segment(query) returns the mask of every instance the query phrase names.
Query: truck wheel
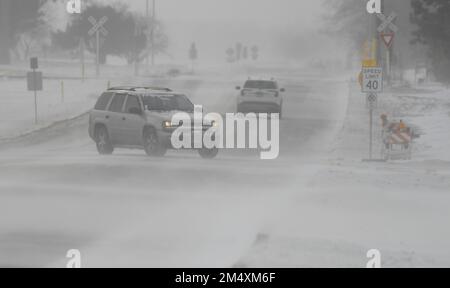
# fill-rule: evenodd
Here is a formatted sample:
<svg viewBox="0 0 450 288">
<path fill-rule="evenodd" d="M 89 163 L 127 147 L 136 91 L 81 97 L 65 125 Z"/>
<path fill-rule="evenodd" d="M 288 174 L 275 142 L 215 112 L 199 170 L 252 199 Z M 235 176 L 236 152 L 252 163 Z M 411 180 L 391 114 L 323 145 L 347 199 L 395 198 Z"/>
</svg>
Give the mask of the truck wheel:
<svg viewBox="0 0 450 288">
<path fill-rule="evenodd" d="M 167 150 L 167 148 L 166 148 L 160 144 L 155 130 L 153 129 L 147 129 L 144 134 L 144 148 L 147 155 L 153 157 L 162 157 L 166 154 Z"/>
<path fill-rule="evenodd" d="M 203 149 L 198 150 L 199 155 L 204 159 L 213 159 L 218 155 L 219 149 L 215 148 L 209 149 L 205 148 L 201 148 Z"/>
<path fill-rule="evenodd" d="M 102 155 L 110 155 L 114 152 L 114 148 L 110 140 L 108 132 L 106 128 L 102 126 L 101 126 L 96 129 L 95 137 L 96 141 L 96 145 L 98 153 Z"/>
</svg>

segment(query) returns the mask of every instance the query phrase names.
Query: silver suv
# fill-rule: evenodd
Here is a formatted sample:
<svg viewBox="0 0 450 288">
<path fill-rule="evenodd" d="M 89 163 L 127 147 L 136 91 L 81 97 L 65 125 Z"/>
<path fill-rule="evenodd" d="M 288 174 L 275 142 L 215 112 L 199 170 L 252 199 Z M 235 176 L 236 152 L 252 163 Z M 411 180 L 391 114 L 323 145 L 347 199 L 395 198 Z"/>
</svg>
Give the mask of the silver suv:
<svg viewBox="0 0 450 288">
<path fill-rule="evenodd" d="M 254 80 L 248 79 L 242 88 L 238 86 L 236 89 L 240 91 L 240 93 L 237 98 L 237 113 L 248 113 L 252 112 L 257 113 L 278 113 L 281 120 L 282 117 L 283 99 L 281 93 L 285 92 L 285 88 L 280 88 L 276 80 Z"/>
<path fill-rule="evenodd" d="M 148 156 L 163 157 L 168 149 L 172 149 L 171 137 L 176 128 L 170 125 L 173 115 L 179 112 L 185 112 L 193 116 L 194 106 L 185 95 L 174 92 L 168 88 L 146 87 L 117 87 L 110 89 L 101 95 L 94 108 L 90 113 L 89 126 L 89 135 L 96 143 L 98 152 L 103 155 L 112 154 L 115 148 L 144 149 Z M 202 158 L 214 158 L 218 153 L 218 149 L 208 149 L 204 148 L 197 150 Z M 204 131 L 212 126 L 203 126 Z"/>
</svg>

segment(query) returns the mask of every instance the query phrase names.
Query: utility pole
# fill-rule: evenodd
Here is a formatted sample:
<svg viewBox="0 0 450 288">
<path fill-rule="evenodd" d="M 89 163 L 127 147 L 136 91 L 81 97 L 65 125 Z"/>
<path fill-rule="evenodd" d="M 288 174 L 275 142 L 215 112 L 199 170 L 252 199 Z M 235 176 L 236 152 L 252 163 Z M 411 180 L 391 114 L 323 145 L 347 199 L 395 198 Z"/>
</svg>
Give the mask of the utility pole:
<svg viewBox="0 0 450 288">
<path fill-rule="evenodd" d="M 98 29 L 96 32 L 96 66 L 96 77 L 98 78 L 100 75 L 100 33 Z"/>
<path fill-rule="evenodd" d="M 150 24 L 149 4 L 149 0 L 146 0 L 146 15 L 147 27 L 147 31 L 149 31 L 151 22 Z M 146 61 L 146 70 L 148 73 L 149 69 L 149 57 L 147 52 Z M 149 40 L 147 36 L 147 50 L 149 46 Z"/>
<path fill-rule="evenodd" d="M 149 46 L 151 50 L 151 65 L 154 66 L 155 62 L 154 39 L 155 27 L 156 21 L 155 22 L 156 11 L 155 13 L 156 5 L 155 0 L 152 0 L 152 15 L 150 18 L 150 6 L 149 1 L 151 0 L 146 0 L 146 8 L 147 30 L 147 50 Z M 146 59 L 146 64 L 147 70 L 148 72 L 149 62 L 149 57 L 147 54 Z"/>
<path fill-rule="evenodd" d="M 156 0 L 153 0 L 152 18 L 151 37 L 151 63 L 153 67 L 155 64 L 155 52 L 154 37 L 156 21 L 155 16 L 156 18 Z"/>
</svg>

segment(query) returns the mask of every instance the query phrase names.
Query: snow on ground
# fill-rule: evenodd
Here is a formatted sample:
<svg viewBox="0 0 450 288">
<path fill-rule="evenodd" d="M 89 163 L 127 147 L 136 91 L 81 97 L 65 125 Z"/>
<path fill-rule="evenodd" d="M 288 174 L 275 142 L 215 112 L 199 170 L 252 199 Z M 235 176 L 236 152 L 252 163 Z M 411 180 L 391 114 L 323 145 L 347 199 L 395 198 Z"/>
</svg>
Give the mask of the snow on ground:
<svg viewBox="0 0 450 288">
<path fill-rule="evenodd" d="M 236 94 L 234 89 L 235 85 L 241 85 L 246 76 L 254 72 L 251 68 L 244 66 L 228 66 L 220 68 L 203 67 L 193 73 L 187 72 L 185 67 L 173 67 L 165 65 L 156 66 L 147 72 L 141 67 L 141 77 L 134 77 L 134 68 L 129 66 L 102 66 L 101 71 L 101 78 L 95 78 L 93 74 L 94 68 L 91 64 L 86 67 L 87 72 L 85 81 L 72 76 L 81 77 L 79 63 L 47 61 L 42 61 L 39 66 L 44 75 L 43 91 L 37 92 L 38 114 L 38 124 L 35 124 L 34 115 L 34 92 L 27 91 L 25 75 L 28 70 L 25 63 L 13 66 L 0 66 L 0 141 L 12 138 L 47 127 L 57 122 L 73 118 L 86 112 L 92 108 L 99 95 L 109 87 L 126 85 L 161 86 L 177 89 L 185 93 L 197 104 L 203 105 L 210 111 L 225 112 L 224 108 L 229 109 L 234 108 L 235 99 L 228 96 Z M 214 103 L 214 97 L 208 97 L 208 95 L 220 93 L 222 98 L 229 98 L 228 105 L 222 107 Z M 174 78 L 167 75 L 171 69 L 176 69 L 180 74 Z M 208 85 L 200 85 L 204 80 L 208 80 Z M 218 89 L 217 85 L 223 85 L 225 89 Z"/>
<path fill-rule="evenodd" d="M 0 98 L 0 141 L 48 126 L 55 122 L 75 117 L 91 109 L 98 96 L 95 92 L 106 88 L 107 84 L 105 81 L 93 80 L 86 80 L 84 83 L 78 80 L 64 80 L 64 94 L 61 93 L 62 88 L 60 80 L 45 80 L 44 85 L 44 91 L 37 92 L 38 114 L 38 123 L 35 125 L 34 96 L 33 92 L 26 91 L 26 79 L 9 79 L 7 80 L 0 80 L 0 90 L 2 94 Z"/>
<path fill-rule="evenodd" d="M 82 249 L 83 267 L 115 266 L 174 267 L 217 267 L 232 266 L 248 249 L 274 211 L 282 211 L 298 185 L 303 186 L 316 170 L 313 154 L 322 154 L 329 139 L 330 131 L 336 130 L 345 112 L 346 96 L 332 94 L 337 90 L 344 91 L 346 87 L 342 82 L 304 79 L 292 77 L 281 81 L 286 90 L 286 115 L 281 124 L 281 157 L 274 161 L 261 161 L 254 151 L 223 151 L 214 161 L 203 161 L 193 151 L 171 152 L 163 159 L 146 158 L 142 151 L 117 150 L 110 158 L 97 155 L 94 144 L 87 136 L 87 117 L 78 118 L 12 141 L 0 153 L 1 235 L 5 240 L 0 242 L 0 266 L 64 266 L 66 249 Z M 236 93 L 235 86 L 241 84 L 247 77 L 235 75 L 224 77 L 209 75 L 200 81 L 195 75 L 166 80 L 161 79 L 156 82 L 192 93 L 191 98 L 198 104 L 213 105 L 212 112 L 219 107 L 219 112 L 233 110 Z M 302 162 L 304 167 L 298 168 L 296 164 Z M 134 79 L 137 83 L 145 79 Z"/>
<path fill-rule="evenodd" d="M 424 134 L 416 141 L 413 161 L 402 161 L 386 163 L 367 163 L 360 160 L 368 157 L 368 112 L 365 106 L 365 98 L 353 84 L 350 89 L 350 99 L 345 122 L 335 141 L 331 144 L 328 159 L 324 159 L 318 171 L 307 184 L 299 187 L 289 206 L 274 215 L 272 222 L 260 233 L 253 246 L 235 266 L 255 267 L 364 267 L 368 261 L 366 254 L 369 249 L 378 249 L 381 253 L 383 267 L 448 267 L 450 263 L 450 231 L 448 227 L 450 216 L 450 172 L 449 151 L 450 99 L 448 91 L 436 86 L 423 89 L 395 89 L 382 95 L 375 117 L 376 124 L 375 135 L 380 135 L 378 116 L 385 113 L 396 119 L 402 119 L 418 128 Z"/>
<path fill-rule="evenodd" d="M 407 122 L 418 128 L 421 137 L 415 142 L 415 151 L 414 160 L 433 161 L 450 161 L 450 152 L 448 149 L 450 145 L 450 91 L 438 85 L 430 85 L 415 89 L 411 89 L 411 91 L 398 91 L 392 95 L 392 100 L 387 103 L 391 108 L 391 114 L 399 119 L 403 118 Z"/>
<path fill-rule="evenodd" d="M 87 120 L 82 117 L 12 142 L 12 150 L 2 150 L 2 223 L 3 251 L 7 251 L 1 265 L 24 266 L 63 266 L 66 248 L 82 248 L 87 258 L 87 266 L 160 266 L 215 267 L 228 265 L 258 267 L 364 267 L 367 261 L 366 252 L 374 248 L 381 250 L 384 267 L 450 266 L 450 233 L 447 228 L 450 217 L 450 172 L 448 144 L 449 101 L 441 87 L 399 88 L 382 95 L 375 116 L 375 135 L 380 135 L 378 115 L 384 113 L 413 125 L 423 134 L 415 143 L 413 162 L 365 163 L 360 160 L 367 157 L 368 116 L 364 97 L 353 83 L 348 94 L 347 84 L 340 80 L 300 76 L 286 76 L 282 82 L 287 85 L 286 104 L 286 117 L 281 123 L 281 159 L 263 165 L 244 154 L 225 152 L 216 160 L 206 164 L 195 156 L 170 154 L 165 158 L 157 161 L 144 158 L 142 152 L 119 151 L 109 158 L 97 156 L 93 145 L 86 135 Z M 235 94 L 234 86 L 243 84 L 245 72 L 253 75 L 275 73 L 268 68 L 247 70 L 241 67 L 221 72 L 203 71 L 170 79 L 131 76 L 112 78 L 112 85 L 153 83 L 185 91 L 196 104 L 203 104 L 211 111 L 226 112 L 234 108 Z M 107 78 L 87 80 L 87 86 L 80 85 L 80 79 L 68 80 L 65 103 L 61 104 L 57 91 L 59 80 L 49 80 L 50 90 L 41 92 L 45 100 L 42 109 L 47 117 L 43 126 L 91 108 L 95 99 L 106 87 Z M 2 138 L 39 128 L 32 124 L 32 95 L 24 90 L 25 79 L 0 81 L 0 86 L 18 98 L 2 97 L 1 113 L 5 115 L 0 126 Z M 187 182 L 192 186 L 189 193 L 184 193 Z M 375 145 L 377 154 L 381 146 Z"/>
</svg>

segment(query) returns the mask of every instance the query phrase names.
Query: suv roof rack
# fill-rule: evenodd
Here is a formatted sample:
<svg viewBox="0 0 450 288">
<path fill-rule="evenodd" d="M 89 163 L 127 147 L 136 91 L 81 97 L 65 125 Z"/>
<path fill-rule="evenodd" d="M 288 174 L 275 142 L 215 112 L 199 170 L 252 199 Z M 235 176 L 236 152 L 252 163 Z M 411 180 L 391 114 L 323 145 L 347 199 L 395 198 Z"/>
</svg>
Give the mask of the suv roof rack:
<svg viewBox="0 0 450 288">
<path fill-rule="evenodd" d="M 108 91 L 117 91 L 119 90 L 132 91 L 134 92 L 140 90 L 149 90 L 167 92 L 172 92 L 172 90 L 168 88 L 158 87 L 147 87 L 129 86 L 120 86 L 118 87 L 113 87 L 108 89 Z"/>
<path fill-rule="evenodd" d="M 277 80 L 273 77 L 262 77 L 264 76 L 259 77 L 255 77 L 249 76 L 248 79 L 248 81 L 271 81 L 276 82 Z"/>
</svg>

